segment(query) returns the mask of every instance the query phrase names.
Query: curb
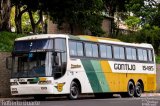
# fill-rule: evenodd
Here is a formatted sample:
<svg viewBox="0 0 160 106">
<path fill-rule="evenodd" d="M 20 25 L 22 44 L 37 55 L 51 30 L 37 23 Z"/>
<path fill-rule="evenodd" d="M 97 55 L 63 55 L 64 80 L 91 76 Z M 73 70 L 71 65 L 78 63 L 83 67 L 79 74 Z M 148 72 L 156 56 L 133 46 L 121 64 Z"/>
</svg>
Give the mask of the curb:
<svg viewBox="0 0 160 106">
<path fill-rule="evenodd" d="M 160 93 L 144 93 L 140 96 L 143 97 L 151 97 L 156 96 L 160 96 Z"/>
</svg>

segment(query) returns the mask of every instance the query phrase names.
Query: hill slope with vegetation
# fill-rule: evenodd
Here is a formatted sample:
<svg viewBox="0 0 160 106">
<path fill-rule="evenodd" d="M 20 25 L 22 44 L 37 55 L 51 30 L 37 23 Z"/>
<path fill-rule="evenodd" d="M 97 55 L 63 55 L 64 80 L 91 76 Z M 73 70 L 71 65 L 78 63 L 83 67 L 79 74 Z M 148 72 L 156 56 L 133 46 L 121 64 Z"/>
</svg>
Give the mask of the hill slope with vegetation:
<svg viewBox="0 0 160 106">
<path fill-rule="evenodd" d="M 5 32 L 0 32 L 0 51 L 3 52 L 8 52 L 12 51 L 13 46 L 14 42 L 14 41 L 16 38 L 26 36 L 25 34 L 20 34 L 8 32 L 3 31 Z"/>
</svg>

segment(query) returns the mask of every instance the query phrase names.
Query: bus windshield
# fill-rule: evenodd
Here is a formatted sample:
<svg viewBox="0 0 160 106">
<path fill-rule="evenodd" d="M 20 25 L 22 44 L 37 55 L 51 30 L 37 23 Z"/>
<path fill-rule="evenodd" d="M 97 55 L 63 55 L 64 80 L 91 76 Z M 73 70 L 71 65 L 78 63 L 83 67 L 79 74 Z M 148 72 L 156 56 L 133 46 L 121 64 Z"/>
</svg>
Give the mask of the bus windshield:
<svg viewBox="0 0 160 106">
<path fill-rule="evenodd" d="M 14 51 L 18 52 L 21 51 L 39 51 L 53 49 L 53 40 L 51 39 L 43 39 L 39 40 L 33 40 L 21 41 L 17 41 L 15 42 Z"/>
<path fill-rule="evenodd" d="M 47 76 L 51 76 L 52 74 L 51 59 L 49 59 L 51 56 L 51 52 L 37 52 L 33 53 L 27 53 L 17 54 L 13 59 L 13 66 L 12 77 L 18 78 L 19 77 L 34 77 Z M 46 70 L 48 71 L 45 71 Z"/>
<path fill-rule="evenodd" d="M 25 77 L 42 77 L 46 76 L 47 77 L 51 76 L 55 78 L 59 78 L 65 74 L 66 70 L 66 61 L 67 63 L 66 54 L 66 43 L 65 39 L 57 38 L 55 39 L 48 39 L 21 41 L 16 41 L 15 44 L 13 54 L 13 60 L 12 65 L 13 63 L 12 70 L 12 77 L 16 78 Z"/>
</svg>

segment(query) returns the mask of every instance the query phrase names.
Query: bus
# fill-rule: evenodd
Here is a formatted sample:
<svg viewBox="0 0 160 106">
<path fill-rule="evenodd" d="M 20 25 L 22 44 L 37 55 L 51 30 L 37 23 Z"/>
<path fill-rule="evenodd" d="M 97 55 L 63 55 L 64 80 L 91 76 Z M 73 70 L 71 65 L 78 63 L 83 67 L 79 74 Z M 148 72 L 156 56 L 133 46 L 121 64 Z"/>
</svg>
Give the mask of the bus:
<svg viewBox="0 0 160 106">
<path fill-rule="evenodd" d="M 151 44 L 143 43 L 128 43 L 115 39 L 98 37 L 83 35 L 76 36 L 64 34 L 43 34 L 41 35 L 35 35 L 23 37 L 15 39 L 14 48 L 11 56 L 6 59 L 7 68 L 11 70 L 10 89 L 12 95 L 29 95 L 34 96 L 35 99 L 43 99 L 47 96 L 64 95 L 73 100 L 78 98 L 80 94 L 93 94 L 97 97 L 103 97 L 115 94 L 119 94 L 123 97 L 140 97 L 143 92 L 152 92 L 156 90 L 156 70 L 155 57 L 154 50 Z"/>
</svg>

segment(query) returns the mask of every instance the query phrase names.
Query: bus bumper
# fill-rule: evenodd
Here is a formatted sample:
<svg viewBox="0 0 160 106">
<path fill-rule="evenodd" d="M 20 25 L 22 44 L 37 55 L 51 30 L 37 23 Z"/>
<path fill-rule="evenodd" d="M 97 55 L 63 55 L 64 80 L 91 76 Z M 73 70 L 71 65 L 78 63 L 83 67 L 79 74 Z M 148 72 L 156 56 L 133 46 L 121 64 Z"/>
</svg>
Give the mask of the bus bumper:
<svg viewBox="0 0 160 106">
<path fill-rule="evenodd" d="M 54 93 L 56 90 L 54 86 L 52 85 L 24 85 L 22 86 L 12 86 L 10 87 L 11 91 L 11 94 L 14 95 L 25 95 L 40 94 L 54 94 Z"/>
</svg>

